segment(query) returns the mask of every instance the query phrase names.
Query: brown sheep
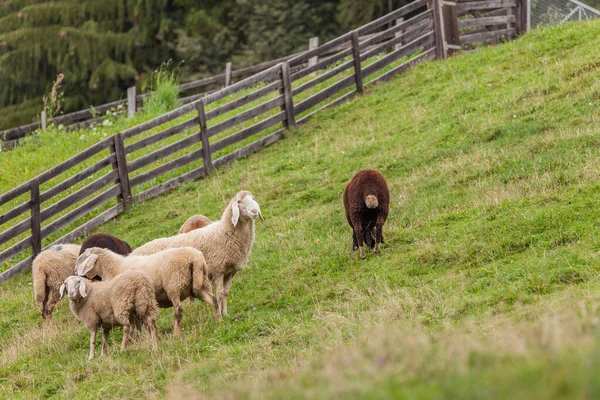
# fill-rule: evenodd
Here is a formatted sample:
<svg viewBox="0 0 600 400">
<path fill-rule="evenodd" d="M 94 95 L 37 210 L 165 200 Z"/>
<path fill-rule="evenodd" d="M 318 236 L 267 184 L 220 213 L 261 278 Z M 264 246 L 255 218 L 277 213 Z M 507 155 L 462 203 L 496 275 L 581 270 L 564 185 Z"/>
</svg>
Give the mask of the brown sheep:
<svg viewBox="0 0 600 400">
<path fill-rule="evenodd" d="M 210 219 L 203 215 L 194 215 L 184 222 L 180 229 L 178 233 L 180 234 L 187 233 L 194 230 L 202 228 L 212 223 Z"/>
<path fill-rule="evenodd" d="M 111 250 L 115 253 L 126 256 L 132 252 L 131 246 L 126 242 L 110 234 L 106 233 L 98 233 L 90 236 L 84 240 L 79 251 L 79 255 L 83 254 L 87 248 L 97 247 Z"/>
<path fill-rule="evenodd" d="M 382 229 L 389 212 L 389 192 L 386 180 L 380 172 L 368 169 L 357 172 L 348 183 L 345 187 L 343 194 L 343 199 L 347 220 L 353 230 L 352 238 L 353 242 L 353 250 L 359 249 L 361 260 L 366 257 L 363 243 L 374 249 L 374 253 L 378 253 L 380 248 L 381 243 L 384 243 Z M 375 232 L 375 241 L 373 241 L 373 229 Z"/>
</svg>

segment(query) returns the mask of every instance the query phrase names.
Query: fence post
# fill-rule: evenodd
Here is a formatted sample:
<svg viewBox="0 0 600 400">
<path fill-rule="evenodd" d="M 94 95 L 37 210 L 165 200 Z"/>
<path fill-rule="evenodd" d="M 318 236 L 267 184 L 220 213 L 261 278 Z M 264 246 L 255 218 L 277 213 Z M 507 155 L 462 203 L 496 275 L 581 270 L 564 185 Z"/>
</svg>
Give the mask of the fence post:
<svg viewBox="0 0 600 400">
<path fill-rule="evenodd" d="M 351 34 L 352 51 L 354 64 L 355 80 L 356 86 L 359 93 L 363 93 L 363 85 L 361 65 L 358 33 L 355 29 Z"/>
<path fill-rule="evenodd" d="M 208 176 L 214 168 L 212 161 L 209 140 L 207 129 L 207 125 L 205 112 L 204 107 L 204 100 L 202 99 L 197 102 L 196 106 L 198 113 L 198 120 L 200 128 L 200 134 L 202 145 L 202 150 L 203 164 L 205 176 Z"/>
<path fill-rule="evenodd" d="M 285 110 L 286 114 L 286 120 L 284 120 L 284 127 L 289 128 L 295 128 L 296 126 L 291 82 L 289 62 L 285 61 L 281 63 L 281 70 L 282 88 L 280 92 L 284 97 L 284 104 L 280 109 Z"/>
<path fill-rule="evenodd" d="M 40 208 L 40 192 L 39 183 L 37 179 L 31 181 L 30 187 L 31 197 L 30 199 L 31 219 L 32 261 L 41 251 L 41 231 Z"/>
<path fill-rule="evenodd" d="M 227 62 L 226 64 L 225 79 L 225 87 L 228 87 L 231 83 L 231 70 L 232 64 L 231 62 Z"/>
<path fill-rule="evenodd" d="M 129 87 L 127 90 L 127 99 L 128 113 L 128 117 L 130 118 L 134 117 L 136 110 L 136 88 L 134 85 L 133 87 Z"/>
<path fill-rule="evenodd" d="M 460 49 L 460 41 L 456 3 L 457 2 L 441 1 L 442 7 L 442 22 L 444 25 L 444 32 L 445 54 L 446 58 L 451 53 L 451 50 L 456 50 Z"/>
<path fill-rule="evenodd" d="M 446 59 L 446 47 L 444 31 L 445 29 L 442 12 L 442 0 L 432 0 L 433 15 L 434 23 L 434 32 L 436 52 L 436 57 L 439 59 Z"/>
<path fill-rule="evenodd" d="M 128 174 L 128 170 L 124 145 L 123 139 L 120 133 L 113 135 L 113 144 L 110 149 L 116 156 L 116 160 L 113 164 L 113 170 L 117 169 L 118 175 L 118 181 L 121 188 L 121 192 L 118 197 L 119 201 L 123 204 L 124 208 L 131 200 L 131 189 Z"/>
<path fill-rule="evenodd" d="M 315 49 L 319 46 L 319 38 L 317 37 L 313 37 L 309 39 L 309 46 L 308 51 Z M 308 61 L 308 67 L 312 67 L 318 63 L 318 56 L 313 56 L 315 57 L 311 57 Z"/>
<path fill-rule="evenodd" d="M 41 113 L 41 127 L 42 131 L 45 131 L 47 127 L 47 114 L 46 110 L 42 110 Z"/>
<path fill-rule="evenodd" d="M 395 25 L 397 26 L 403 23 L 404 22 L 404 18 L 402 17 L 395 20 Z M 404 29 L 402 29 L 395 33 L 395 38 L 398 38 L 404 34 Z M 396 51 L 402 47 L 404 43 L 404 40 L 401 41 L 401 42 L 395 45 L 394 50 Z"/>
</svg>

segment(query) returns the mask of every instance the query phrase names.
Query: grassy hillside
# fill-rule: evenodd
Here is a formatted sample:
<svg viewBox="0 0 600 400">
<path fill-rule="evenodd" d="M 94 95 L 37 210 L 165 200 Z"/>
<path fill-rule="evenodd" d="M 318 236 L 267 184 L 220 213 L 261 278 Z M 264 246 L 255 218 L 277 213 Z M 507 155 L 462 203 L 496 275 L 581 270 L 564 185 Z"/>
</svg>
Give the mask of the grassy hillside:
<svg viewBox="0 0 600 400">
<path fill-rule="evenodd" d="M 137 343 L 123 353 L 118 353 L 119 330 L 111 333 L 110 356 L 87 362 L 88 332 L 75 322 L 65 301 L 58 304 L 54 329 L 43 330 L 32 296 L 30 273 L 22 274 L 0 287 L 0 397 L 62 397 L 277 398 L 391 398 L 596 398 L 600 393 L 598 354 L 600 350 L 598 309 L 600 229 L 598 213 L 600 75 L 599 68 L 600 23 L 584 23 L 534 31 L 519 40 L 440 62 L 426 63 L 344 105 L 324 112 L 298 131 L 289 132 L 285 140 L 216 172 L 207 179 L 188 183 L 168 194 L 133 207 L 101 228 L 137 246 L 153 238 L 174 234 L 189 215 L 200 212 L 216 220 L 229 199 L 240 189 L 252 190 L 267 220 L 257 223 L 255 244 L 248 268 L 236 276 L 229 299 L 230 317 L 216 324 L 203 303 L 185 303 L 182 338 L 171 337 L 172 310 L 161 310 L 159 321 L 159 350 L 154 356 L 146 343 Z M 387 242 L 380 255 L 361 261 L 351 250 L 351 234 L 344 217 L 341 196 L 343 186 L 356 170 L 367 167 L 380 169 L 388 179 L 392 200 L 390 217 L 383 231 Z"/>
</svg>

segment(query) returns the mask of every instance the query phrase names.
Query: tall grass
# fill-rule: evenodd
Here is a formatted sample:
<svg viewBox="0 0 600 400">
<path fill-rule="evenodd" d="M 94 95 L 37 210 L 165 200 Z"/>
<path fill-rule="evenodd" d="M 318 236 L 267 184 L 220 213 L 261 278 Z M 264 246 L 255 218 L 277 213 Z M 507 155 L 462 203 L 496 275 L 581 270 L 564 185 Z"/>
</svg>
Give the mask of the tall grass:
<svg viewBox="0 0 600 400">
<path fill-rule="evenodd" d="M 179 68 L 170 60 L 162 63 L 159 68 L 154 71 L 148 79 L 142 86 L 142 91 L 146 93 L 151 92 L 150 96 L 145 99 L 143 105 L 143 111 L 146 115 L 155 116 L 166 112 L 177 107 L 180 91 L 178 87 L 179 83 Z"/>
</svg>

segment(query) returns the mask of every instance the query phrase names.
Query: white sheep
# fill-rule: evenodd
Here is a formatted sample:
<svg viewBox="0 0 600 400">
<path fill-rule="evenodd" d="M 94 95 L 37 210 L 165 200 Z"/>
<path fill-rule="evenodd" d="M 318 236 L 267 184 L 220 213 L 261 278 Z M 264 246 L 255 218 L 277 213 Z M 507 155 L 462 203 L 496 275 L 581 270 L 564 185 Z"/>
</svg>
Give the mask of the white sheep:
<svg viewBox="0 0 600 400">
<path fill-rule="evenodd" d="M 156 328 L 157 306 L 153 289 L 149 279 L 143 271 L 127 271 L 110 281 L 99 282 L 76 276 L 68 276 L 60 288 L 61 299 L 66 289 L 70 304 L 70 309 L 80 322 L 91 331 L 89 360 L 93 359 L 94 355 L 96 334 L 97 329 L 102 327 L 103 331 L 102 350 L 101 355 L 107 355 L 107 340 L 110 330 L 116 326 L 123 326 L 123 336 L 121 351 L 125 349 L 134 325 L 140 323 L 145 324 L 150 333 L 154 349 L 157 349 Z"/>
<path fill-rule="evenodd" d="M 60 244 L 51 246 L 37 255 L 32 264 L 33 289 L 35 299 L 39 306 L 44 321 L 49 325 L 52 320 L 52 315 L 55 305 L 60 299 L 59 290 L 65 279 L 69 276 L 74 275 L 75 264 L 80 250 L 80 246 L 72 244 Z"/>
<path fill-rule="evenodd" d="M 173 307 L 175 320 L 174 327 L 174 334 L 178 336 L 181 332 L 182 309 L 181 302 L 189 297 L 201 299 L 207 302 L 211 307 L 217 320 L 219 315 L 212 293 L 212 287 L 207 277 L 206 262 L 202 253 L 192 247 L 185 247 L 164 250 L 149 256 L 131 256 L 125 257 L 106 249 L 98 248 L 88 248 L 78 259 L 76 265 L 77 275 L 90 277 L 96 275 L 100 276 L 104 280 L 111 280 L 126 270 L 139 269 L 147 273 L 152 284 L 159 307 Z"/>
<path fill-rule="evenodd" d="M 258 204 L 249 191 L 239 191 L 226 207 L 220 220 L 202 228 L 187 233 L 165 238 L 156 239 L 134 250 L 131 255 L 146 255 L 153 254 L 165 249 L 188 246 L 201 250 L 206 260 L 208 275 L 216 289 L 217 304 L 221 315 L 227 315 L 227 298 L 233 278 L 237 272 L 245 268 L 254 240 L 254 220 L 258 217 L 263 218 Z"/>
</svg>

